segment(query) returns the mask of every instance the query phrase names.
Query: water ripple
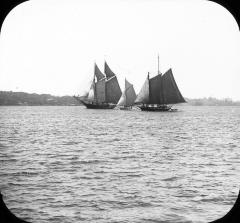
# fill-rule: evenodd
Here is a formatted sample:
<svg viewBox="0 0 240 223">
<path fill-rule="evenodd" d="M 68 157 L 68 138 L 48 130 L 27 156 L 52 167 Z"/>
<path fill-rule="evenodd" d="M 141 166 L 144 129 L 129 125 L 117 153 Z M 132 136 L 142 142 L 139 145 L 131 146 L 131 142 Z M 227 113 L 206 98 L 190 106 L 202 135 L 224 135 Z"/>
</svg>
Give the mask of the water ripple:
<svg viewBox="0 0 240 223">
<path fill-rule="evenodd" d="M 42 107 L 12 106 L 10 107 L 0 107 L 0 165 L 0 189 L 9 208 L 18 216 L 31 222 L 46 223 L 96 222 L 100 223 L 127 222 L 135 223 L 146 222 L 196 222 L 200 223 L 208 222 L 221 217 L 230 209 L 237 197 L 240 175 L 239 154 L 240 136 L 238 131 L 239 127 L 240 107 L 178 107 L 183 111 L 172 113 L 157 113 L 134 111 L 130 112 L 109 110 L 98 111 L 85 109 L 81 107 Z"/>
</svg>

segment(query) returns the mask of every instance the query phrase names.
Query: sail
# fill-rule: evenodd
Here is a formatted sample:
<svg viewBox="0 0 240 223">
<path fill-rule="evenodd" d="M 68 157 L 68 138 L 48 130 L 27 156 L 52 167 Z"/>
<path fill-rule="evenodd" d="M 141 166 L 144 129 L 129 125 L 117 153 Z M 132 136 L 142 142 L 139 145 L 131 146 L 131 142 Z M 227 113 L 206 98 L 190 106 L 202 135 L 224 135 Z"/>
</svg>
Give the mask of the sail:
<svg viewBox="0 0 240 223">
<path fill-rule="evenodd" d="M 109 79 L 114 76 L 115 76 L 115 75 L 109 67 L 107 63 L 105 61 L 104 72 L 106 76 L 108 80 Z"/>
<path fill-rule="evenodd" d="M 95 85 L 94 80 L 93 82 L 88 93 L 87 99 L 90 100 L 94 100 L 95 98 Z"/>
<path fill-rule="evenodd" d="M 116 76 L 113 77 L 109 79 L 105 82 L 106 84 L 106 88 L 105 86 L 106 92 L 106 102 L 111 103 L 117 104 L 120 98 L 122 93 Z"/>
<path fill-rule="evenodd" d="M 136 98 L 136 94 L 132 84 L 130 83 L 125 79 L 125 88 L 119 101 L 117 105 L 121 106 L 125 106 L 128 107 L 133 105 Z"/>
<path fill-rule="evenodd" d="M 172 71 L 170 68 L 162 77 L 163 86 L 164 103 L 167 104 L 173 104 L 186 102 L 182 95 L 181 94 L 175 81 L 173 76 Z"/>
<path fill-rule="evenodd" d="M 164 103 L 163 99 L 162 88 L 162 76 L 159 74 L 149 80 L 149 104 L 162 104 Z"/>
<path fill-rule="evenodd" d="M 96 62 L 94 68 L 94 73 L 97 79 L 97 81 L 98 81 L 104 78 L 105 76 L 104 75 L 100 70 L 96 64 Z"/>
<path fill-rule="evenodd" d="M 117 104 L 119 106 L 126 106 L 126 97 L 125 90 L 122 94 L 122 95 L 119 100 Z"/>
<path fill-rule="evenodd" d="M 95 83 L 95 87 L 96 97 L 97 102 L 105 102 L 105 79 L 103 79 Z"/>
<path fill-rule="evenodd" d="M 133 105 L 136 98 L 136 94 L 132 84 L 130 84 L 126 79 L 125 81 L 125 85 L 126 91 L 125 89 L 126 99 L 126 106 L 131 106 Z"/>
<path fill-rule="evenodd" d="M 125 77 L 125 90 L 128 90 L 131 86 L 132 88 L 132 84 L 130 82 L 129 83 Z"/>
<path fill-rule="evenodd" d="M 138 103 L 147 103 L 145 104 L 149 103 L 149 78 L 148 76 L 144 83 L 135 101 L 136 105 Z"/>
</svg>

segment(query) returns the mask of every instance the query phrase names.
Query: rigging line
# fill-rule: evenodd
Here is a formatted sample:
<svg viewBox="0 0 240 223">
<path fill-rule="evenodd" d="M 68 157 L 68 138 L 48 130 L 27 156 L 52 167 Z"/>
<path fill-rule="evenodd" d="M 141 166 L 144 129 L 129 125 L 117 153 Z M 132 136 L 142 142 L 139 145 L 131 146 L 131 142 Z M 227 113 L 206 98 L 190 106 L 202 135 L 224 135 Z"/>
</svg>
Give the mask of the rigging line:
<svg viewBox="0 0 240 223">
<path fill-rule="evenodd" d="M 107 82 L 116 77 L 116 75 L 113 76 L 106 80 L 106 82 Z"/>
</svg>

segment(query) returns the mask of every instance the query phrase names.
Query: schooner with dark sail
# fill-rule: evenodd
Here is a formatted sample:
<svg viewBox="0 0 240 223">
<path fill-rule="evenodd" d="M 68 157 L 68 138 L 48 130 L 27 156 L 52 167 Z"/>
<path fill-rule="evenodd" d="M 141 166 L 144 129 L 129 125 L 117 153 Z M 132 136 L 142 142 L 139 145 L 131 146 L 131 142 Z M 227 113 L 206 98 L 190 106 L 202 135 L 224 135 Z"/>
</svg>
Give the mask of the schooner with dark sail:
<svg viewBox="0 0 240 223">
<path fill-rule="evenodd" d="M 133 86 L 130 82 L 129 83 L 125 77 L 125 87 L 123 93 L 122 91 L 122 95 L 118 102 L 117 106 L 122 110 L 126 110 L 131 109 L 132 105 L 133 105 L 136 98 L 136 94 Z"/>
<path fill-rule="evenodd" d="M 121 91 L 117 78 L 116 74 L 110 69 L 108 65 L 105 60 L 104 69 L 105 76 L 104 74 L 103 74 L 95 63 L 94 68 L 94 73 L 93 78 L 90 89 L 87 94 L 87 95 L 79 97 L 74 97 L 88 108 L 93 109 L 112 109 L 115 107 L 119 100 L 121 96 Z"/>
<path fill-rule="evenodd" d="M 135 101 L 135 104 L 143 111 L 171 111 L 171 105 L 173 104 L 182 103 L 186 102 L 181 93 L 179 90 L 174 78 L 172 71 L 172 69 L 170 69 L 162 75 L 159 71 L 159 57 L 158 60 L 158 73 L 155 77 L 149 78 L 149 73 Z"/>
</svg>

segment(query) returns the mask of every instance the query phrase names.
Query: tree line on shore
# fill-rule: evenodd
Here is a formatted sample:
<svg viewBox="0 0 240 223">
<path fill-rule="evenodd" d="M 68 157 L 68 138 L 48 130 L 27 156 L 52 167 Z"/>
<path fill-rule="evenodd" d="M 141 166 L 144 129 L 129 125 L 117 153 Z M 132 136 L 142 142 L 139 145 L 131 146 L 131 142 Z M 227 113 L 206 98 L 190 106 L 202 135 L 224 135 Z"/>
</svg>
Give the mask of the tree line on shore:
<svg viewBox="0 0 240 223">
<path fill-rule="evenodd" d="M 0 105 L 6 105 L 4 106 L 11 105 L 27 105 L 31 106 L 42 105 L 48 106 L 47 105 L 51 106 L 55 105 L 58 106 L 65 105 L 70 106 L 79 105 L 79 101 L 78 103 L 72 96 L 55 96 L 48 94 L 42 94 L 30 93 L 20 92 L 4 91 L 0 91 Z"/>
<path fill-rule="evenodd" d="M 20 92 L 4 91 L 0 91 L 0 105 L 2 106 L 15 105 L 13 106 L 19 105 L 38 106 L 42 105 L 47 106 L 73 106 L 82 105 L 72 96 L 55 96 L 48 94 L 40 94 L 32 93 Z M 193 99 L 186 98 L 184 99 L 188 102 L 181 105 L 185 105 L 204 106 L 240 106 L 240 101 L 232 101 L 232 100 L 228 98 L 222 99 L 218 99 L 211 97 L 207 97 L 209 98 Z"/>
</svg>

